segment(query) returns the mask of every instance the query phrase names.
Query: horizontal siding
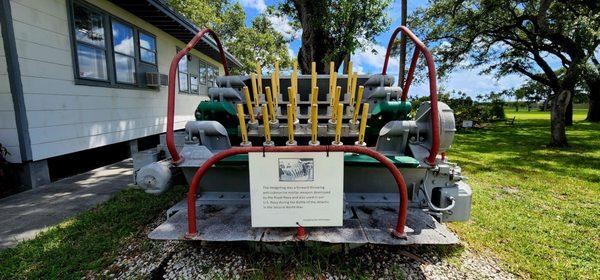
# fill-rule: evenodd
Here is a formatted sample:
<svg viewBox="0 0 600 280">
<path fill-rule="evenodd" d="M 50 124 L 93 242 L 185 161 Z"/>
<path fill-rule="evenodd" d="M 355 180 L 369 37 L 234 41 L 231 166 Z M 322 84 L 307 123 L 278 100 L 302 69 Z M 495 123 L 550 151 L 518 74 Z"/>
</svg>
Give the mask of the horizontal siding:
<svg viewBox="0 0 600 280">
<path fill-rule="evenodd" d="M 151 127 L 147 127 L 132 129 L 105 134 L 98 135 L 90 137 L 76 138 L 72 138 L 65 140 L 34 145 L 38 157 L 43 158 L 47 158 L 55 156 L 57 154 L 66 154 L 74 152 L 72 147 L 81 147 L 94 148 L 120 142 L 124 139 L 134 139 L 142 137 L 146 135 L 151 135 L 160 133 L 165 130 L 164 126 L 153 126 Z"/>
<path fill-rule="evenodd" d="M 11 111 L 11 113 L 14 109 L 14 106 L 12 100 L 12 96 L 10 92 L 0 92 L 0 112 L 5 111 Z M 5 76 L 0 76 L 0 88 L 4 88 L 5 86 L 4 84 L 1 84 L 2 80 L 9 80 L 7 79 L 1 79 L 7 77 Z M 6 87 L 8 91 L 10 89 L 7 85 Z M 5 84 L 8 85 L 8 81 L 7 84 Z"/>
<path fill-rule="evenodd" d="M 40 5 L 40 0 L 12 0 L 20 5 L 43 13 L 50 16 L 53 16 L 60 19 L 64 19 L 66 14 L 66 2 L 63 0 L 42 0 L 50 4 L 46 5 Z"/>
<path fill-rule="evenodd" d="M 7 73 L 7 67 L 4 49 L 4 43 L 1 31 L 0 29 L 0 143 L 5 147 L 6 147 L 9 153 L 6 158 L 9 162 L 20 163 L 21 161 L 18 136 L 18 132 L 16 128 L 16 123 L 12 98 L 9 81 Z"/>
<path fill-rule="evenodd" d="M 16 21 L 13 21 L 14 30 L 15 38 L 20 41 L 29 42 L 54 48 L 66 51 L 70 51 L 70 42 L 69 36 L 46 31 L 46 30 L 40 28 L 29 24 Z"/>
<path fill-rule="evenodd" d="M 67 13 L 66 0 L 11 0 L 14 21 L 26 106 L 34 160 L 42 159 L 125 141 L 163 132 L 165 131 L 165 123 L 167 88 L 162 86 L 159 90 L 146 90 L 124 89 L 75 85 Z M 166 74 L 171 60 L 176 51 L 176 47 L 184 48 L 185 44 L 109 2 L 104 1 L 90 1 L 98 7 L 155 35 L 157 40 L 159 71 Z M 176 103 L 176 129 L 182 129 L 187 121 L 193 119 L 193 113 L 198 103 L 207 97 L 177 94 Z M 222 73 L 222 66 L 215 61 L 194 50 L 193 54 L 219 67 Z"/>
<path fill-rule="evenodd" d="M 92 127 L 86 123 L 65 125 L 50 127 L 30 128 L 30 134 L 32 139 L 35 139 L 32 144 L 39 144 L 67 140 L 73 138 L 82 138 L 107 134 L 129 130 L 134 130 L 141 127 L 152 127 L 157 126 L 166 127 L 166 118 L 158 118 L 154 117 L 142 118 L 138 117 L 134 119 L 124 119 L 116 121 L 96 121 Z M 186 122 L 190 120 L 189 116 L 177 116 L 175 120 L 177 125 L 182 128 Z"/>
<path fill-rule="evenodd" d="M 66 37 L 69 33 L 67 19 L 66 1 L 60 1 L 64 4 L 58 6 L 64 8 L 64 12 L 58 17 L 46 13 L 47 10 L 54 9 L 57 4 L 57 1 L 37 1 L 36 8 L 26 6 L 19 2 L 11 1 L 11 4 L 13 21 L 27 24 L 33 26 L 35 26 L 50 33 L 60 34 Z"/>
<path fill-rule="evenodd" d="M 71 67 L 71 55 L 69 51 L 64 49 L 60 49 L 41 44 L 22 40 L 18 40 L 16 44 L 20 54 L 19 59 L 27 59 L 31 61 L 47 63 L 61 65 Z"/>
</svg>

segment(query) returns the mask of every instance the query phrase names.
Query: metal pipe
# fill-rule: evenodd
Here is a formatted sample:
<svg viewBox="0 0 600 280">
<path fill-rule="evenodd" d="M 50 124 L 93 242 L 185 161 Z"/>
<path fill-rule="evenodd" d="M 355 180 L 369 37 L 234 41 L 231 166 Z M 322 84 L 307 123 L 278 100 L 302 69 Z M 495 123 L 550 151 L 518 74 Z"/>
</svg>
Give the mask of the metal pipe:
<svg viewBox="0 0 600 280">
<path fill-rule="evenodd" d="M 386 75 L 389 59 L 393 46 L 394 41 L 398 33 L 402 32 L 414 42 L 415 46 L 424 56 L 426 60 L 428 71 L 429 86 L 430 94 L 431 110 L 432 118 L 431 116 L 432 136 L 432 145 L 429 156 L 424 160 L 430 165 L 435 165 L 435 160 L 439 151 L 440 139 L 439 115 L 437 90 L 435 65 L 432 54 L 426 47 L 423 42 L 419 40 L 413 32 L 405 26 L 399 26 L 393 33 L 388 44 L 382 71 L 382 75 Z M 409 84 L 408 79 L 404 86 L 408 89 L 407 85 Z M 403 94 L 408 95 L 407 90 Z M 412 64 L 410 68 L 414 71 Z M 416 59 L 414 56 L 413 61 Z"/>
<path fill-rule="evenodd" d="M 197 234 L 196 215 L 196 197 L 199 184 L 206 171 L 215 164 L 223 159 L 234 155 L 245 154 L 252 152 L 262 152 L 266 153 L 273 152 L 346 152 L 366 155 L 375 159 L 385 166 L 390 172 L 396 181 L 400 198 L 399 209 L 396 226 L 392 233 L 396 237 L 406 239 L 406 235 L 404 231 L 404 227 L 406 223 L 408 207 L 408 198 L 406 185 L 402 175 L 397 167 L 386 157 L 380 153 L 369 148 L 358 146 L 288 146 L 254 147 L 236 147 L 225 150 L 214 155 L 202 164 L 196 172 L 192 180 L 187 196 L 188 230 L 186 237 L 190 238 Z"/>
<path fill-rule="evenodd" d="M 414 76 L 414 74 L 418 60 L 420 52 L 417 48 L 415 50 L 412 57 L 411 62 L 407 76 L 407 78 L 403 86 L 402 90 L 401 101 L 404 101 L 403 102 L 407 100 L 408 92 L 412 83 Z"/>
<path fill-rule="evenodd" d="M 174 121 L 175 99 L 175 83 L 178 66 L 180 59 L 186 55 L 200 40 L 207 32 L 215 41 L 219 50 L 221 62 L 224 68 L 224 72 L 226 76 L 229 76 L 229 70 L 222 45 L 218 37 L 214 31 L 208 28 L 205 28 L 198 32 L 186 46 L 174 56 L 171 62 L 169 72 L 168 91 L 167 114 L 166 142 L 168 150 L 172 158 L 172 162 L 175 166 L 179 164 L 184 160 L 177 151 L 175 146 L 174 137 Z"/>
</svg>

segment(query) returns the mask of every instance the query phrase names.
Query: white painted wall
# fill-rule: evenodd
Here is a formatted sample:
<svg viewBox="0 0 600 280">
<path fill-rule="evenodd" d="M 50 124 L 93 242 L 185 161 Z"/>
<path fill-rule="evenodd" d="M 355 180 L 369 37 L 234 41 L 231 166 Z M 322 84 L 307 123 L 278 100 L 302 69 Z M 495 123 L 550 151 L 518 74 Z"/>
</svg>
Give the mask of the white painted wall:
<svg viewBox="0 0 600 280">
<path fill-rule="evenodd" d="M 21 159 L 19 147 L 18 133 L 16 127 L 15 117 L 13 104 L 7 71 L 7 66 L 2 35 L 0 32 L 0 143 L 5 146 L 10 154 L 7 156 L 7 160 L 14 163 L 20 163 Z"/>
<path fill-rule="evenodd" d="M 124 89 L 75 85 L 73 71 L 66 0 L 12 0 L 11 5 L 22 79 L 32 147 L 33 161 L 161 133 L 166 130 L 166 107 L 167 87 L 161 87 L 160 91 Z M 159 72 L 166 74 L 177 46 L 183 48 L 186 44 L 109 2 L 102 0 L 88 1 L 111 14 L 154 34 L 157 40 Z M 182 129 L 186 122 L 193 119 L 194 110 L 199 102 L 207 97 L 182 94 L 176 94 L 176 105 L 175 129 Z M 219 63 L 194 50 L 193 54 L 219 67 L 222 74 L 223 68 Z"/>
</svg>

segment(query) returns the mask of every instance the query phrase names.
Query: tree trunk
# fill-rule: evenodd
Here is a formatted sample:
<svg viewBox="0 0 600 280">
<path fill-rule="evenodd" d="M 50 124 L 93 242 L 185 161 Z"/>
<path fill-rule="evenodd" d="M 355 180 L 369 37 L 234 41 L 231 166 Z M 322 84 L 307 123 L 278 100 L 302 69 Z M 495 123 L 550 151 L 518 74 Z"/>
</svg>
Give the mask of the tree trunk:
<svg viewBox="0 0 600 280">
<path fill-rule="evenodd" d="M 566 108 L 565 118 L 565 122 L 566 126 L 572 126 L 573 124 L 573 98 L 571 97 L 569 102 Z"/>
<path fill-rule="evenodd" d="M 589 92 L 589 104 L 587 116 L 586 120 L 592 122 L 600 122 L 600 78 L 593 80 L 585 80 L 588 86 Z"/>
<path fill-rule="evenodd" d="M 550 98 L 546 98 L 543 103 L 542 110 L 542 111 L 546 111 L 548 108 L 548 103 L 550 102 Z"/>
<path fill-rule="evenodd" d="M 311 70 L 311 62 L 315 61 L 318 74 L 325 74 L 329 73 L 329 61 L 324 61 L 328 58 L 335 63 L 335 72 L 339 67 L 347 53 L 339 51 L 335 57 L 331 57 L 336 47 L 333 39 L 321 23 L 326 16 L 327 7 L 323 7 L 325 1 L 309 1 L 295 0 L 294 4 L 297 16 L 300 21 L 302 28 L 301 46 L 298 55 L 298 63 L 300 69 L 303 74 L 309 74 Z"/>
<path fill-rule="evenodd" d="M 348 75 L 352 73 L 348 73 L 349 69 L 348 70 L 349 63 L 351 60 L 350 54 L 348 54 L 344 57 L 343 64 L 343 72 L 344 74 L 348 74 Z"/>
<path fill-rule="evenodd" d="M 551 141 L 549 145 L 553 147 L 568 147 L 568 144 L 566 134 L 566 125 L 565 120 L 566 111 L 569 101 L 571 98 L 571 91 L 567 90 L 561 90 L 552 98 L 551 111 Z"/>
</svg>

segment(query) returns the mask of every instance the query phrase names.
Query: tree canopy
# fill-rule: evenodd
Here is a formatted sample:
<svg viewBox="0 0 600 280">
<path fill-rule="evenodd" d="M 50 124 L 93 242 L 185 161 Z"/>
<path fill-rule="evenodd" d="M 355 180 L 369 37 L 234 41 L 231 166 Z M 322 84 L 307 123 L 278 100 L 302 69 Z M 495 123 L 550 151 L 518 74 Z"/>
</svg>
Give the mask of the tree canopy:
<svg viewBox="0 0 600 280">
<path fill-rule="evenodd" d="M 591 58 L 600 41 L 599 3 L 592 1 L 577 0 L 573 1 L 545 0 L 524 1 L 513 0 L 433 0 L 427 8 L 418 9 L 412 16 L 411 22 L 420 34 L 437 45 L 434 49 L 442 75 L 458 67 L 482 67 L 484 73 L 493 73 L 499 76 L 515 73 L 520 74 L 549 87 L 552 91 L 551 133 L 552 137 L 550 144 L 554 146 L 566 146 L 565 114 L 575 86 L 585 72 L 587 63 Z M 566 70 L 560 78 L 554 71 L 561 67 Z"/>
<path fill-rule="evenodd" d="M 245 26 L 246 16 L 244 10 L 239 2 L 233 3 L 227 0 L 169 0 L 168 4 L 200 27 L 209 27 L 217 33 L 227 49 L 231 53 L 242 63 L 243 67 L 231 69 L 233 73 L 247 73 L 255 71 L 257 61 L 264 65 L 273 65 L 277 60 L 282 67 L 287 67 L 292 63 L 288 52 L 287 45 L 288 41 L 276 30 L 268 19 L 265 13 L 261 14 L 254 18 L 250 27 Z"/>
<path fill-rule="evenodd" d="M 310 65 L 312 61 L 316 62 L 318 73 L 329 73 L 329 61 L 335 62 L 335 70 L 357 49 L 361 48 L 367 43 L 374 40 L 374 37 L 389 27 L 390 21 L 385 11 L 390 6 L 391 0 L 316 0 L 312 1 L 294 0 L 287 0 L 279 5 L 277 12 L 290 17 L 295 25 L 302 28 L 301 47 L 298 53 L 298 61 L 302 72 L 306 73 L 310 71 Z"/>
</svg>

